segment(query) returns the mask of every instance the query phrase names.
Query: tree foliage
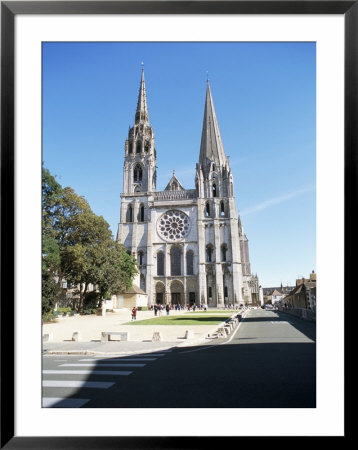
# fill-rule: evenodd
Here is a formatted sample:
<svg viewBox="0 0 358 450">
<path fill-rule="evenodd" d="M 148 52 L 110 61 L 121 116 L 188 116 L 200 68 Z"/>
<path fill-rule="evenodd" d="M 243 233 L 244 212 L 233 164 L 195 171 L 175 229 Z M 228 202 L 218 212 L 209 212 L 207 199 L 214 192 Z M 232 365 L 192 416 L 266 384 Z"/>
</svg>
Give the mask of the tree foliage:
<svg viewBox="0 0 358 450">
<path fill-rule="evenodd" d="M 129 288 L 136 273 L 136 262 L 125 251 L 123 246 L 114 241 L 108 224 L 103 217 L 95 215 L 86 200 L 82 196 L 78 196 L 71 187 L 62 188 L 47 169 L 43 169 L 42 190 L 42 196 L 43 218 L 42 222 L 43 230 L 42 243 L 43 269 L 56 278 L 59 286 L 64 279 L 78 287 L 79 300 L 78 308 L 81 312 L 83 308 L 84 300 L 90 284 L 94 285 L 101 299 L 106 293 L 117 294 Z"/>
</svg>

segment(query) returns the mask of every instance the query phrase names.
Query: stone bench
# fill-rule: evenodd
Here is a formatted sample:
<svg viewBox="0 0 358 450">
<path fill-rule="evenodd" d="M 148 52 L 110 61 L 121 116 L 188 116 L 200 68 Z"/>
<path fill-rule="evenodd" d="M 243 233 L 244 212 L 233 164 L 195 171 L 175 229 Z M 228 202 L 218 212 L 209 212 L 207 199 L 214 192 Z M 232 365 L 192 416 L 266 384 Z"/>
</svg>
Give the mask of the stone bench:
<svg viewBox="0 0 358 450">
<path fill-rule="evenodd" d="M 101 342 L 105 342 L 112 341 L 114 340 L 110 338 L 113 336 L 119 336 L 121 341 L 129 341 L 129 333 L 127 332 L 102 332 L 101 335 Z"/>
</svg>

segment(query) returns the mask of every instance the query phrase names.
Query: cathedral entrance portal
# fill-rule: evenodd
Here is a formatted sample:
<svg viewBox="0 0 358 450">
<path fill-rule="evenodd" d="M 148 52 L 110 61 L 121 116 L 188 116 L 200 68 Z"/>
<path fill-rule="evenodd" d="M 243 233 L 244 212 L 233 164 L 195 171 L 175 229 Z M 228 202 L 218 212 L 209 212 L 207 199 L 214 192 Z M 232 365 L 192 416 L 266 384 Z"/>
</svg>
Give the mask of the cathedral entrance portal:
<svg viewBox="0 0 358 450">
<path fill-rule="evenodd" d="M 159 282 L 157 282 L 155 286 L 155 303 L 158 304 L 164 304 L 164 299 L 165 287 L 163 283 Z"/>
<path fill-rule="evenodd" d="M 163 293 L 156 293 L 156 304 L 163 304 Z"/>
<path fill-rule="evenodd" d="M 183 306 L 184 306 L 184 291 L 183 284 L 179 281 L 176 280 L 171 283 L 170 289 L 171 295 L 171 304 L 175 305 L 179 304 Z"/>
<path fill-rule="evenodd" d="M 171 303 L 174 305 L 181 304 L 181 300 L 180 297 L 181 297 L 180 293 L 171 293 Z"/>
</svg>

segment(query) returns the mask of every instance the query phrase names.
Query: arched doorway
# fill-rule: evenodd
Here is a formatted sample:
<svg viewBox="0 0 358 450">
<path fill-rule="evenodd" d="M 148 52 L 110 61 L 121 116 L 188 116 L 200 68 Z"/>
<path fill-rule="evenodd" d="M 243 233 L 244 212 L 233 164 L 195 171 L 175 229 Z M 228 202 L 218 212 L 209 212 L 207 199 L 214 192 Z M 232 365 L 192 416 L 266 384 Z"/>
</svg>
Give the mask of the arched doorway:
<svg viewBox="0 0 358 450">
<path fill-rule="evenodd" d="M 155 286 L 155 303 L 158 304 L 164 304 L 165 292 L 165 287 L 163 283 L 159 282 L 157 282 Z"/>
<path fill-rule="evenodd" d="M 170 288 L 171 298 L 171 304 L 174 305 L 180 304 L 180 305 L 184 306 L 184 289 L 183 285 L 180 281 L 176 280 L 174 280 L 171 284 Z"/>
</svg>

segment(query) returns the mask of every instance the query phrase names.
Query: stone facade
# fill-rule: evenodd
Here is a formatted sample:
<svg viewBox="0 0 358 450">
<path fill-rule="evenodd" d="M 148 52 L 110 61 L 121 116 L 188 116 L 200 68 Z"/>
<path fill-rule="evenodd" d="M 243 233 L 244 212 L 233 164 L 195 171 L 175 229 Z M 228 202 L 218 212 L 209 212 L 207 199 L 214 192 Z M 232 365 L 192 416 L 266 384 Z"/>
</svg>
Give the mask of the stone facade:
<svg viewBox="0 0 358 450">
<path fill-rule="evenodd" d="M 233 188 L 233 176 L 222 143 L 209 83 L 207 87 L 200 153 L 195 172 L 195 189 L 184 189 L 174 172 L 164 191 L 156 191 L 156 151 L 154 145 L 154 133 L 149 121 L 144 74 L 142 69 L 139 93 L 134 125 L 129 131 L 125 146 L 125 158 L 123 172 L 123 192 L 121 196 L 121 214 L 117 238 L 137 260 L 140 273 L 135 281 L 148 296 L 148 304 L 205 304 L 212 307 L 223 307 L 229 304 L 257 304 L 259 300 L 259 285 L 257 276 L 251 274 L 248 246 L 248 242 L 237 214 Z"/>
</svg>

